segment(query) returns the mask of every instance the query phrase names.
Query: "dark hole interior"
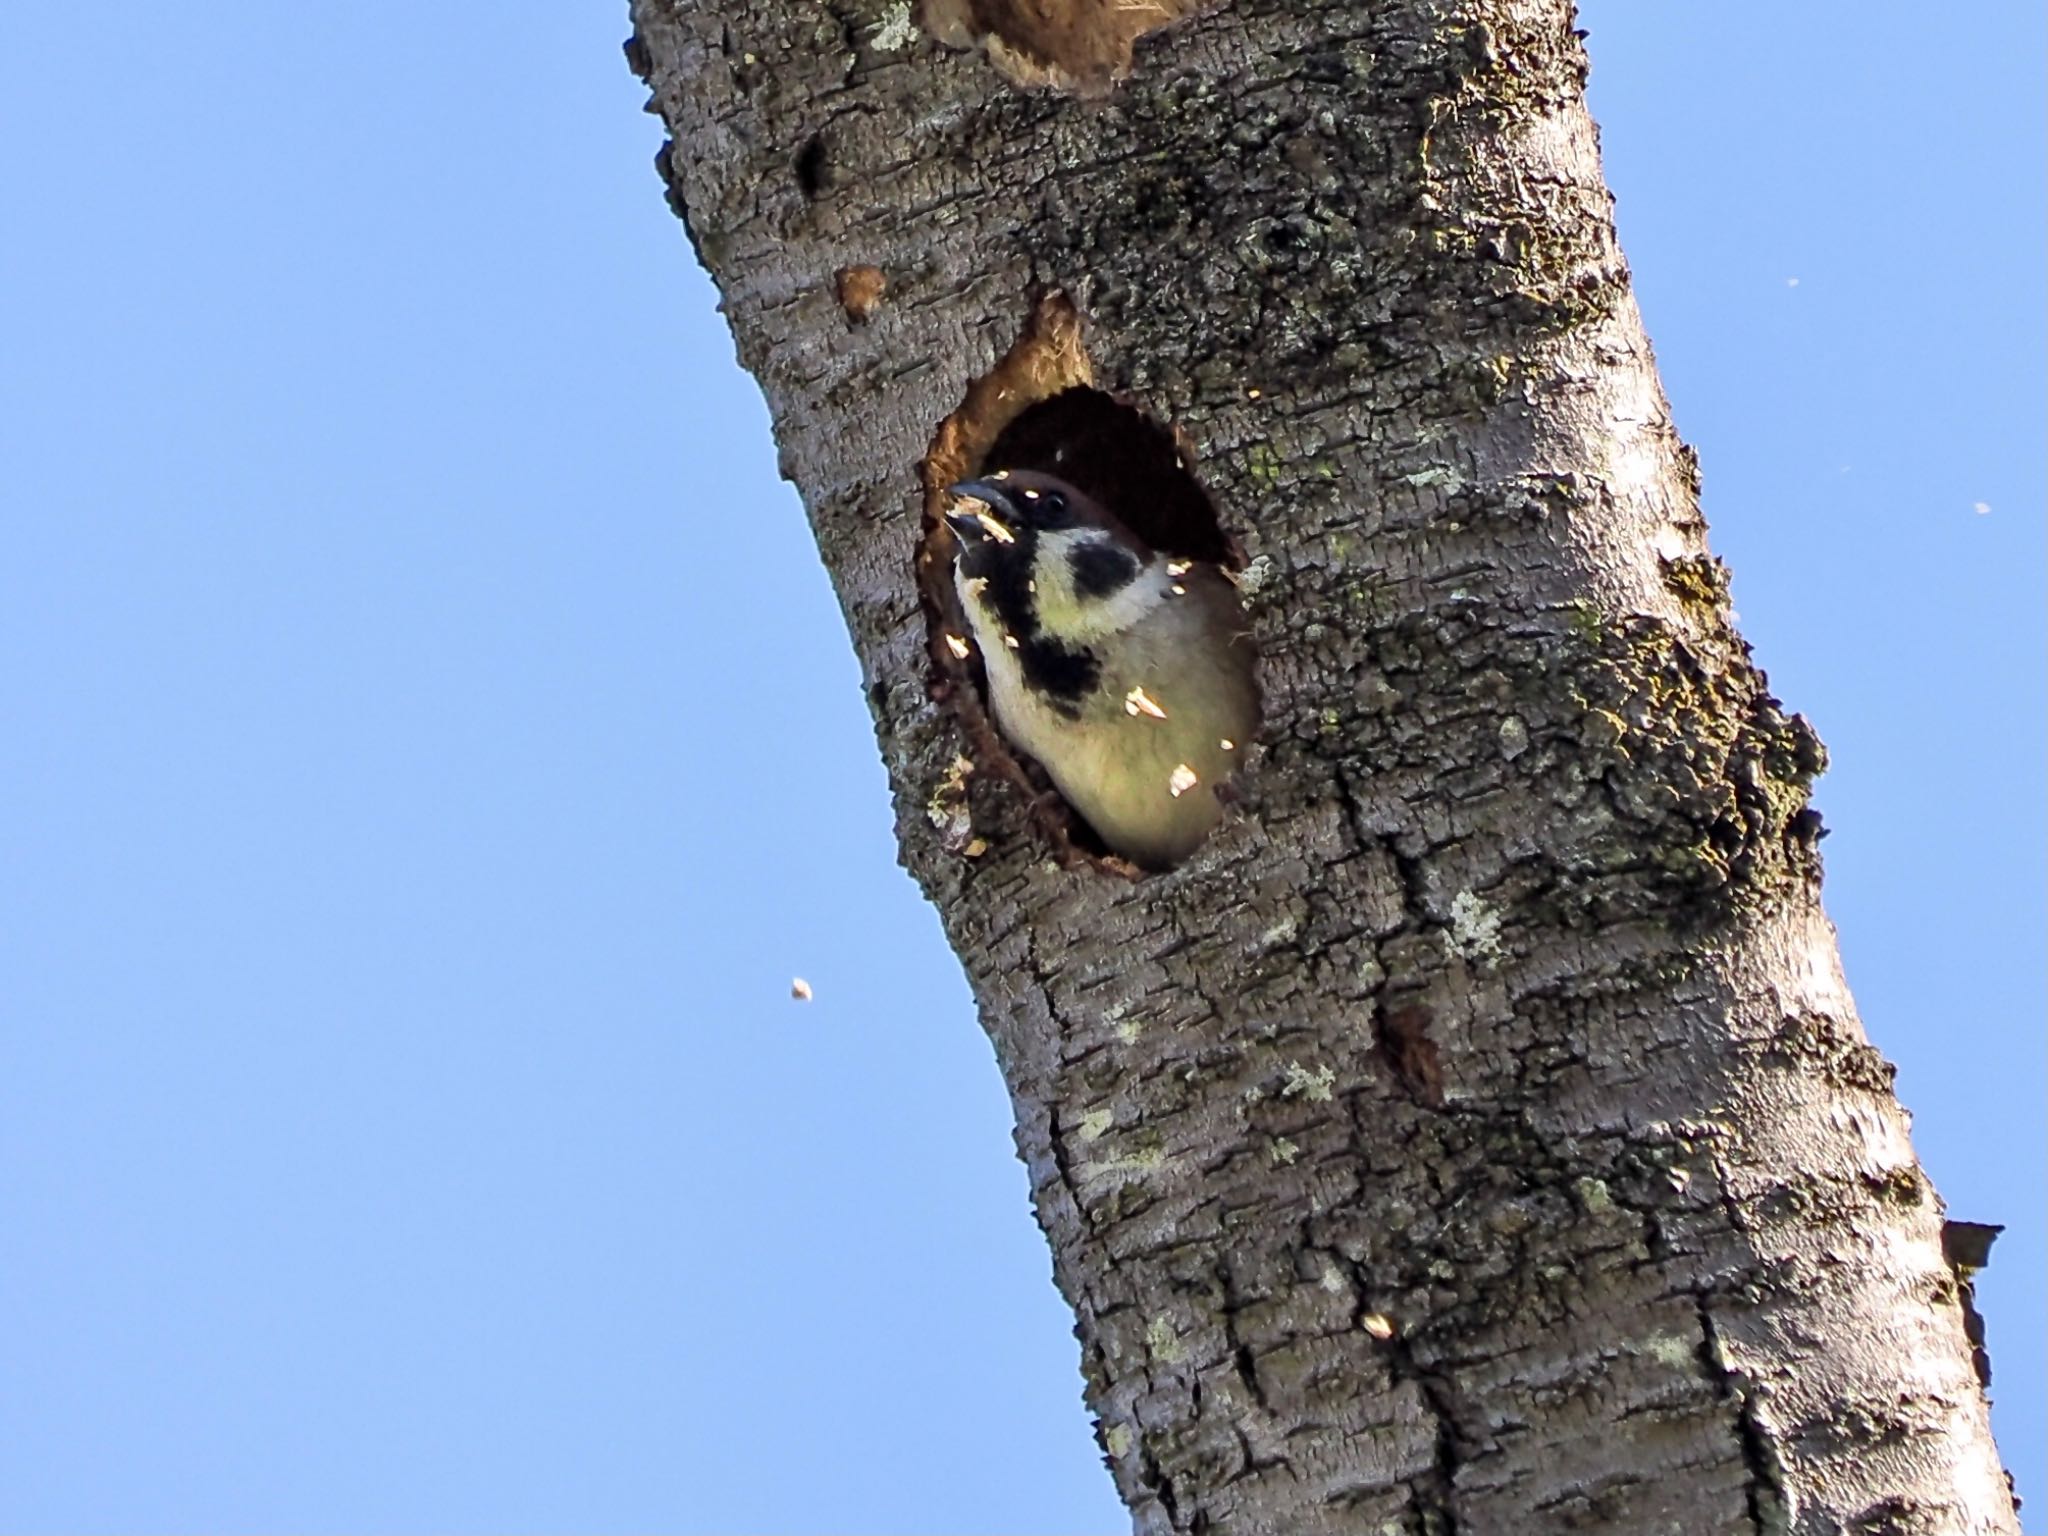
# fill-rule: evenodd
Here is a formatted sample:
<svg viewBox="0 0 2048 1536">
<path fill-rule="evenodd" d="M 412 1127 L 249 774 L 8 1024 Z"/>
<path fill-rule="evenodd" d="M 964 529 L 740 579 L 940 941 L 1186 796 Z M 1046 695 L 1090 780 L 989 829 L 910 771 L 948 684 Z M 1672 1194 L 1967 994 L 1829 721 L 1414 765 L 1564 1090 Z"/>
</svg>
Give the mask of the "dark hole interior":
<svg viewBox="0 0 2048 1536">
<path fill-rule="evenodd" d="M 1073 387 L 1028 407 L 1005 427 L 983 457 L 979 469 L 1033 469 L 1060 476 L 1115 512 L 1134 533 L 1165 554 L 1233 566 L 1240 564 L 1239 553 L 1223 531 L 1214 506 L 1194 476 L 1171 432 L 1145 412 L 1093 388 Z"/>
<path fill-rule="evenodd" d="M 794 165 L 794 171 L 801 192 L 807 200 L 815 200 L 825 188 L 829 172 L 827 144 L 822 134 L 814 134 L 806 142 L 797 155 Z"/>
</svg>

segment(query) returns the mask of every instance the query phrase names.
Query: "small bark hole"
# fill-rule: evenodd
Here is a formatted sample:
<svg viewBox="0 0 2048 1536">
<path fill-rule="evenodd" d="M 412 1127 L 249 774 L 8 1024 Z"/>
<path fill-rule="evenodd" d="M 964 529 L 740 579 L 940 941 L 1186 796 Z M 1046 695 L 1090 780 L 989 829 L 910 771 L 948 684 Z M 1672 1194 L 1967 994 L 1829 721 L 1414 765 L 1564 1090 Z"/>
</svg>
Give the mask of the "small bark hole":
<svg viewBox="0 0 2048 1536">
<path fill-rule="evenodd" d="M 801 193 L 808 202 L 814 200 L 824 192 L 829 184 L 830 167 L 828 147 L 823 134 L 813 134 L 799 151 L 794 162 L 794 171 Z"/>
<path fill-rule="evenodd" d="M 1378 1055 L 1393 1073 L 1396 1081 L 1414 1102 L 1429 1108 L 1442 1108 L 1445 1102 L 1444 1075 L 1439 1051 L 1429 1032 L 1434 1019 L 1433 1010 L 1423 1004 L 1413 1002 L 1389 1009 L 1380 1024 L 1375 1044 Z"/>
</svg>

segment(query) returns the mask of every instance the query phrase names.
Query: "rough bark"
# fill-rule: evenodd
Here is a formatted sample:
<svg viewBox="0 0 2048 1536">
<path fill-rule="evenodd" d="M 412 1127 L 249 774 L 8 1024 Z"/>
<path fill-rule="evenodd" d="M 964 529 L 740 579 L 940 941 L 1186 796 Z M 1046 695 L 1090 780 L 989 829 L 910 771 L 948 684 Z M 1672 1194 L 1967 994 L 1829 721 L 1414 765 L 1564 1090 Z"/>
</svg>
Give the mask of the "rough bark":
<svg viewBox="0 0 2048 1536">
<path fill-rule="evenodd" d="M 2015 1532 L 1929 1184 L 1915 1163 L 1887 1064 L 1864 1041 L 1819 903 L 1814 734 L 1772 698 L 1730 623 L 1723 571 L 1705 548 L 1693 458 L 1673 431 L 1613 232 L 1569 6 L 1561 0 L 1240 0 L 1139 40 L 1127 79 L 1106 90 L 1128 36 L 1063 68 L 1046 4 L 979 52 L 940 45 L 1006 29 L 989 0 L 949 17 L 871 0 L 636 0 L 633 57 L 674 137 L 661 168 L 769 406 L 858 647 L 897 801 L 903 857 L 944 915 L 1011 1091 L 1039 1218 L 1079 1324 L 1087 1396 L 1117 1485 L 1144 1532 Z M 1134 881 L 1060 849 L 982 724 L 968 679 L 941 666 L 921 592 L 933 487 L 1034 396 L 1080 380 L 1144 407 L 1174 430 L 1246 561 L 1268 716 L 1236 817 L 1183 869 Z M 969 390 L 1007 355 L 1004 387 Z"/>
</svg>

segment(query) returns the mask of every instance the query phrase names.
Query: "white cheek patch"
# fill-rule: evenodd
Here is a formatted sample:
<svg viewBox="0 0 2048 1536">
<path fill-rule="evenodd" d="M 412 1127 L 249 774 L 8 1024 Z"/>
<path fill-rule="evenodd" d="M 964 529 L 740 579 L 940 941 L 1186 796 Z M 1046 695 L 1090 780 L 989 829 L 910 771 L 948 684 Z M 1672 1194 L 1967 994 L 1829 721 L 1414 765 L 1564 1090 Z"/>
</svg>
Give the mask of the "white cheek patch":
<svg viewBox="0 0 2048 1536">
<path fill-rule="evenodd" d="M 1042 627 L 1056 637 L 1082 642 L 1129 628 L 1165 598 L 1166 579 L 1158 562 L 1136 567 L 1135 574 L 1113 586 L 1109 580 L 1117 563 L 1129 567 L 1135 559 L 1123 546 L 1097 530 L 1071 529 L 1041 532 L 1038 537 L 1033 574 L 1036 585 L 1036 605 Z M 1092 584 L 1076 577 L 1092 568 L 1097 574 Z"/>
</svg>

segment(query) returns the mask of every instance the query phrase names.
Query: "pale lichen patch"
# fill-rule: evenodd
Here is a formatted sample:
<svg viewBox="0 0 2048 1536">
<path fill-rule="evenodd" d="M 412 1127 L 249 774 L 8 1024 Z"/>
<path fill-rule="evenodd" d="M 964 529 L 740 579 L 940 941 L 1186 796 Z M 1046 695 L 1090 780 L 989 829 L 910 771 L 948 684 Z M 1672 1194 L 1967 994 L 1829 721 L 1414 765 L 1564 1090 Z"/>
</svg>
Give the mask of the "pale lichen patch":
<svg viewBox="0 0 2048 1536">
<path fill-rule="evenodd" d="M 1697 1363 L 1697 1340 L 1683 1335 L 1667 1334 L 1656 1336 L 1649 1340 L 1642 1352 L 1666 1367 L 1675 1370 L 1691 1370 Z"/>
<path fill-rule="evenodd" d="M 916 40 L 919 34 L 910 0 L 896 0 L 886 10 L 871 39 L 872 47 L 883 52 L 898 52 L 910 47 Z"/>
<path fill-rule="evenodd" d="M 1301 1097 L 1312 1102 L 1331 1100 L 1336 1074 L 1327 1064 L 1311 1070 L 1297 1061 L 1289 1061 L 1286 1066 L 1286 1080 L 1280 1091 L 1282 1097 Z"/>
<path fill-rule="evenodd" d="M 1240 590 L 1248 595 L 1254 595 L 1270 582 L 1276 569 L 1270 556 L 1260 555 L 1248 563 L 1243 570 L 1235 574 L 1235 581 Z"/>
<path fill-rule="evenodd" d="M 1078 1135 L 1081 1140 L 1087 1142 L 1095 1141 L 1108 1131 L 1114 1120 L 1113 1112 L 1105 1107 L 1087 1111 L 1081 1116 L 1078 1128 Z"/>
<path fill-rule="evenodd" d="M 1185 1349 L 1173 1322 L 1170 1318 L 1160 1316 L 1151 1320 L 1146 1329 L 1146 1344 L 1153 1358 L 1163 1364 L 1176 1364 L 1185 1358 Z"/>
<path fill-rule="evenodd" d="M 1502 918 L 1500 914 L 1470 890 L 1459 893 L 1452 901 L 1448 934 L 1450 945 L 1459 957 L 1468 961 L 1497 962 L 1503 955 L 1501 939 Z"/>
<path fill-rule="evenodd" d="M 1163 1147 L 1151 1146 L 1107 1158 L 1080 1163 L 1074 1171 L 1079 1183 L 1087 1184 L 1121 1176 L 1144 1176 L 1155 1172 L 1165 1164 L 1167 1157 Z"/>
</svg>

